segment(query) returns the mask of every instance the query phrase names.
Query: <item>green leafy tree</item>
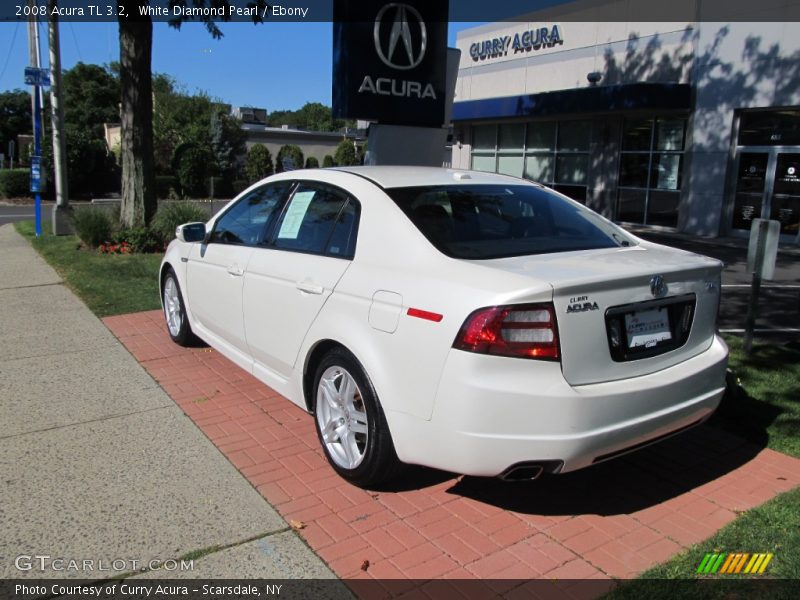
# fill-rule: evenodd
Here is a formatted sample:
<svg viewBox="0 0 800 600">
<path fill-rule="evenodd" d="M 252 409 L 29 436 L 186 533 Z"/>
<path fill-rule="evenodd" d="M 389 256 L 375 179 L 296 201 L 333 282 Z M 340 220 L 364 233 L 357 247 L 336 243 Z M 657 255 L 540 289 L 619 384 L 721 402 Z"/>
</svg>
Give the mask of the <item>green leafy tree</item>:
<svg viewBox="0 0 800 600">
<path fill-rule="evenodd" d="M 73 68 L 63 72 L 64 122 L 90 134 L 93 138 L 103 140 L 105 135 L 103 123 L 119 123 L 120 86 L 118 77 L 107 67 L 79 62 Z"/>
<path fill-rule="evenodd" d="M 122 188 L 120 220 L 123 227 L 138 227 L 149 223 L 157 208 L 153 144 L 153 114 L 151 65 L 153 36 L 152 31 L 152 19 L 148 16 L 142 16 L 140 11 L 149 5 L 149 0 L 117 0 L 120 8 L 119 27 L 120 55 Z M 220 7 L 228 16 L 230 3 L 226 0 L 191 0 L 191 6 L 198 8 Z M 218 40 L 223 34 L 210 16 L 198 16 L 213 38 Z M 261 22 L 261 15 L 266 4 L 265 0 L 254 0 L 246 5 L 258 8 L 254 12 L 253 22 Z M 170 5 L 189 6 L 188 0 L 172 0 Z M 180 28 L 182 19 L 169 21 L 172 26 Z"/>
<path fill-rule="evenodd" d="M 334 160 L 337 166 L 345 166 L 358 165 L 360 161 L 353 141 L 346 139 L 340 142 L 334 154 Z"/>
<path fill-rule="evenodd" d="M 325 155 L 323 159 L 322 167 L 327 168 L 335 166 L 334 158 L 330 155 Z"/>
<path fill-rule="evenodd" d="M 319 167 L 319 163 L 317 159 L 313 156 L 306 159 L 305 168 L 317 168 Z"/>
<path fill-rule="evenodd" d="M 279 127 L 287 125 L 306 130 L 327 132 L 338 131 L 352 122 L 333 118 L 331 108 L 317 102 L 309 102 L 296 111 L 280 110 L 272 112 L 269 116 L 269 125 L 273 127 Z"/>
<path fill-rule="evenodd" d="M 291 169 L 299 169 L 303 168 L 304 158 L 302 151 L 297 145 L 283 145 L 280 149 L 276 158 L 275 165 L 276 174 L 285 171 L 284 162 L 291 163 Z"/>
<path fill-rule="evenodd" d="M 262 144 L 254 144 L 250 149 L 247 154 L 245 166 L 246 174 L 249 182 L 253 183 L 274 173 L 274 168 L 271 154 L 266 146 Z"/>
<path fill-rule="evenodd" d="M 32 130 L 31 101 L 30 93 L 20 90 L 15 90 L 0 93 L 0 152 L 7 153 L 9 140 L 17 143 L 17 136 L 21 134 L 30 134 Z M 14 152 L 17 157 L 21 156 L 21 150 L 18 146 Z M 19 160 L 15 160 L 16 165 Z"/>
</svg>

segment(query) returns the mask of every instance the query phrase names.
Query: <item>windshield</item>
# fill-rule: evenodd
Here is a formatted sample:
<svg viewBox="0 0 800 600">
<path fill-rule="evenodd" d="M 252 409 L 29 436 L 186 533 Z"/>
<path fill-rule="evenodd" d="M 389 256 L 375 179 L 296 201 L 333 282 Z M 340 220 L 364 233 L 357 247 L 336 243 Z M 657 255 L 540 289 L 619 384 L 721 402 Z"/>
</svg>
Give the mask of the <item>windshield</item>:
<svg viewBox="0 0 800 600">
<path fill-rule="evenodd" d="M 631 245 L 630 239 L 594 212 L 567 201 L 548 189 L 530 185 L 453 185 L 386 189 L 389 195 L 414 224 L 437 249 L 451 257 L 469 259 L 487 259 L 569 251 L 607 248 Z"/>
</svg>

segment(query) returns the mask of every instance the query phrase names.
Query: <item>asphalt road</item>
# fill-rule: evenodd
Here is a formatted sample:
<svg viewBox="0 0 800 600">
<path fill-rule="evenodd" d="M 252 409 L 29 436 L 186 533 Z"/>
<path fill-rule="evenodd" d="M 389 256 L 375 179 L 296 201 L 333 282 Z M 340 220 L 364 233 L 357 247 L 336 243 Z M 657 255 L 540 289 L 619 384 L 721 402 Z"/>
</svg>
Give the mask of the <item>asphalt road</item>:
<svg viewBox="0 0 800 600">
<path fill-rule="evenodd" d="M 0 225 L 25 220 L 32 220 L 34 217 L 34 205 L 0 205 Z M 49 219 L 49 214 L 52 204 L 43 203 L 42 208 L 42 213 L 43 219 Z"/>
</svg>

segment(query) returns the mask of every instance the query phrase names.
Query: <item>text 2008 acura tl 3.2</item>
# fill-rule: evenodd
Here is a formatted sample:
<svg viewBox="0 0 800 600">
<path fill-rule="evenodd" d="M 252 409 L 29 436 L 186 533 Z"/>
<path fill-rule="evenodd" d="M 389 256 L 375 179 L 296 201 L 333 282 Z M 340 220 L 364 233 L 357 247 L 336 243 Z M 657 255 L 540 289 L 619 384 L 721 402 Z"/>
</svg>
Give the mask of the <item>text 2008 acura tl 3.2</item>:
<svg viewBox="0 0 800 600">
<path fill-rule="evenodd" d="M 313 412 L 321 445 L 335 471 L 358 485 L 373 486 L 391 476 L 400 463 L 420 464 L 464 474 L 520 479 L 575 470 L 618 455 L 703 421 L 714 411 L 723 393 L 728 349 L 716 333 L 721 264 L 715 260 L 639 240 L 583 206 L 540 185 L 501 175 L 431 168 L 359 167 L 287 172 L 258 182 L 207 222 L 181 225 L 163 260 L 160 284 L 169 335 L 180 345 L 196 335 L 293 402 Z"/>
</svg>

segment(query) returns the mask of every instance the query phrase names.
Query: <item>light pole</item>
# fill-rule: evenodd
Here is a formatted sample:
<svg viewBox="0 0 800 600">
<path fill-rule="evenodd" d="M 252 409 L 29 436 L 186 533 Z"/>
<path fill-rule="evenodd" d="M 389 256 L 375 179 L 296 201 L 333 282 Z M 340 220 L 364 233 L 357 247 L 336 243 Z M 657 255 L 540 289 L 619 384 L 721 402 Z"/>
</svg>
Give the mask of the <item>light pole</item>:
<svg viewBox="0 0 800 600">
<path fill-rule="evenodd" d="M 57 0 L 49 0 L 48 4 L 49 24 L 49 52 L 51 75 L 51 115 L 56 201 L 52 213 L 53 235 L 61 235 L 71 233 L 71 226 L 68 218 L 69 210 L 69 203 L 66 161 L 66 144 L 64 128 L 64 113 L 62 97 L 62 78 L 60 56 L 59 28 L 57 13 Z"/>
</svg>

